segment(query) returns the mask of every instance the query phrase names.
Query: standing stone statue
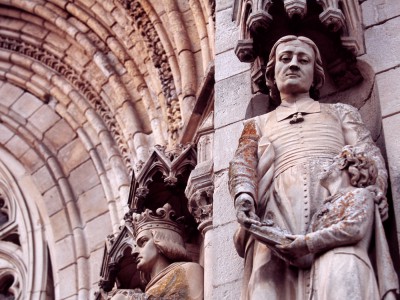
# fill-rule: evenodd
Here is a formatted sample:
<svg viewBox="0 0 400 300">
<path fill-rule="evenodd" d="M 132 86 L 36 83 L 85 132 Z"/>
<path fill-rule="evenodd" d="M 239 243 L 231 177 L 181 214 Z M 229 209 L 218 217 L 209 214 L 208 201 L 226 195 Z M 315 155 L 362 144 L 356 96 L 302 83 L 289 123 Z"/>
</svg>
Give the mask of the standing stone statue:
<svg viewBox="0 0 400 300">
<path fill-rule="evenodd" d="M 315 270 L 317 259 L 312 254 L 304 255 L 304 244 L 299 242 L 298 236 L 305 236 L 312 231 L 311 221 L 313 217 L 330 195 L 330 191 L 320 182 L 320 176 L 346 144 L 355 147 L 373 160 L 377 168 L 377 176 L 375 184 L 368 188 L 378 194 L 385 194 L 387 186 L 387 175 L 381 153 L 374 143 L 357 110 L 351 106 L 339 103 L 335 104 L 323 104 L 312 99 L 309 95 L 316 95 L 324 82 L 324 73 L 321 59 L 317 46 L 309 39 L 304 37 L 286 36 L 276 42 L 271 51 L 266 71 L 266 79 L 272 95 L 278 95 L 281 101 L 280 107 L 273 111 L 245 122 L 238 148 L 230 165 L 229 184 L 240 226 L 234 237 L 236 249 L 241 256 L 245 258 L 244 281 L 242 292 L 242 299 L 267 299 L 271 300 L 318 299 L 320 295 L 326 295 L 325 299 L 337 299 L 335 295 L 329 294 L 317 276 L 322 273 Z M 390 279 L 390 284 L 386 286 L 378 279 L 380 297 L 374 299 L 384 298 L 392 290 L 397 289 L 397 281 L 392 266 L 387 267 L 377 260 L 378 274 Z M 387 202 L 382 199 L 379 203 L 379 211 L 384 219 L 387 215 Z M 385 246 L 381 256 L 390 257 Z M 344 245 L 339 243 L 329 248 L 334 249 Z M 353 299 L 350 294 L 346 299 Z"/>
</svg>

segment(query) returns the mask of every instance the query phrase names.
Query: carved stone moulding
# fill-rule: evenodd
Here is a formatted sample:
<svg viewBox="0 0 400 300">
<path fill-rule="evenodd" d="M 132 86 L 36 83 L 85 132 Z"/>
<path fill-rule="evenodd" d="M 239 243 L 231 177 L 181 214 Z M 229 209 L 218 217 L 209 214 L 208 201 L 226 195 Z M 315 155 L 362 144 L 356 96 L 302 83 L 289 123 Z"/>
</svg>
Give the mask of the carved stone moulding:
<svg viewBox="0 0 400 300">
<path fill-rule="evenodd" d="M 253 39 L 247 39 L 243 40 L 239 40 L 235 48 L 235 53 L 241 62 L 252 62 L 255 60 L 256 56 L 253 46 Z"/>
<path fill-rule="evenodd" d="M 165 146 L 156 145 L 152 153 L 147 161 L 143 163 L 137 175 L 134 189 L 128 202 L 130 208 L 132 212 L 141 213 L 146 209 L 155 210 L 163 206 L 164 204 L 169 203 L 178 216 L 184 217 L 185 225 L 190 228 L 196 228 L 195 220 L 188 210 L 188 200 L 184 193 L 190 173 L 195 167 L 197 159 L 196 151 L 192 145 L 189 144 L 185 145 L 179 145 L 174 149 L 167 151 Z"/>
<path fill-rule="evenodd" d="M 298 16 L 301 18 L 302 18 L 306 15 L 307 11 L 307 5 L 306 0 L 286 0 L 284 1 L 284 5 L 287 15 L 291 18 L 294 16 Z"/>
<path fill-rule="evenodd" d="M 323 11 L 320 15 L 319 17 L 321 21 L 330 31 L 335 32 L 339 31 L 341 29 L 345 26 L 345 17 L 340 9 L 332 8 L 327 8 L 329 9 Z"/>
</svg>

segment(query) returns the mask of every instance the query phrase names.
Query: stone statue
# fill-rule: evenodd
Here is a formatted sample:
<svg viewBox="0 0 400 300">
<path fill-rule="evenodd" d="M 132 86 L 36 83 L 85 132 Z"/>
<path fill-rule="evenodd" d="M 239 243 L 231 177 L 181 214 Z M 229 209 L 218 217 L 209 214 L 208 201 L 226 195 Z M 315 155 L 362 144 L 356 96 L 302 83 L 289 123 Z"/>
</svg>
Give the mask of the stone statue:
<svg viewBox="0 0 400 300">
<path fill-rule="evenodd" d="M 145 288 L 146 299 L 203 299 L 203 269 L 199 264 L 191 262 L 185 247 L 181 229 L 178 223 L 174 221 L 174 212 L 169 204 L 165 204 L 163 208 L 160 208 L 154 213 L 148 210 L 140 214 L 133 214 L 133 222 L 136 239 L 136 246 L 133 252 L 137 260 L 137 268 L 147 276 L 149 280 Z"/>
<path fill-rule="evenodd" d="M 276 42 L 271 51 L 266 71 L 266 79 L 272 96 L 280 98 L 282 104 L 275 110 L 246 122 L 234 157 L 230 164 L 229 177 L 230 192 L 234 200 L 237 217 L 240 226 L 234 237 L 236 249 L 245 260 L 244 279 L 242 291 L 242 299 L 299 299 L 316 299 L 322 295 L 326 295 L 321 299 L 337 299 L 335 295 L 322 293 L 329 293 L 321 278 L 317 278 L 323 271 L 316 271 L 317 261 L 306 248 L 301 238 L 312 232 L 313 217 L 321 209 L 324 200 L 331 196 L 330 191 L 320 180 L 323 170 L 332 164 L 333 159 L 345 145 L 352 145 L 375 162 L 377 173 L 375 184 L 368 188 L 378 195 L 385 194 L 387 186 L 387 174 L 380 151 L 373 142 L 370 134 L 356 109 L 346 104 L 323 104 L 312 99 L 324 83 L 324 73 L 321 59 L 317 46 L 309 39 L 304 37 L 286 36 Z M 385 286 L 379 281 L 379 293 L 382 300 L 389 291 L 397 289 L 397 278 L 394 285 Z M 393 267 L 380 266 L 377 260 L 378 275 L 393 277 Z M 382 196 L 379 202 L 379 211 L 384 219 L 387 215 L 387 203 Z M 338 242 L 332 242 L 330 249 L 336 249 L 343 245 Z M 390 257 L 386 249 L 382 256 Z"/>
</svg>

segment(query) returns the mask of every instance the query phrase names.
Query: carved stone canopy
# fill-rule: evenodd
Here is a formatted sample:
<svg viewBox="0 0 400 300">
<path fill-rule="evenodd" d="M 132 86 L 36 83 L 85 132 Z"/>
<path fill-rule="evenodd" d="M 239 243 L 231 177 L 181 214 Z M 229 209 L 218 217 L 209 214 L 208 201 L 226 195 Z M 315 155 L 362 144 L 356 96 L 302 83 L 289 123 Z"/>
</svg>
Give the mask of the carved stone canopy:
<svg viewBox="0 0 400 300">
<path fill-rule="evenodd" d="M 196 164 L 197 160 L 197 156 L 195 148 L 188 143 L 187 145 L 181 145 L 170 151 L 166 151 L 166 148 L 161 146 L 155 146 L 153 151 L 149 158 L 145 163 L 141 164 L 141 168 L 137 170 L 136 180 L 132 195 L 128 202 L 130 208 L 132 212 L 140 213 L 147 209 L 154 211 L 168 203 L 171 205 L 177 216 L 183 217 L 183 222 L 186 228 L 185 235 L 192 238 L 196 236 L 197 226 L 194 218 L 188 208 L 188 200 L 185 194 L 185 190 L 189 176 Z M 185 241 L 190 244 L 190 241 Z"/>
<path fill-rule="evenodd" d="M 355 65 L 355 57 L 364 53 L 362 31 L 360 19 L 360 9 L 358 1 L 320 0 L 281 0 L 277 1 L 267 0 L 235 0 L 234 17 L 239 27 L 239 39 L 234 51 L 241 62 L 252 62 L 253 91 L 267 93 L 264 76 L 269 53 L 273 44 L 281 37 L 287 35 L 301 35 L 312 39 L 317 45 L 322 55 L 323 62 L 328 73 L 339 89 L 346 89 L 360 82 L 362 78 Z"/>
<path fill-rule="evenodd" d="M 99 283 L 100 289 L 104 292 L 109 292 L 114 288 L 115 284 L 118 289 L 132 289 L 139 288 L 144 289 L 144 284 L 141 280 L 139 274 L 136 270 L 136 263 L 132 253 L 134 242 L 132 232 L 130 226 L 123 226 L 117 235 L 111 235 L 107 237 L 103 258 L 102 266 L 100 275 L 101 279 Z"/>
</svg>

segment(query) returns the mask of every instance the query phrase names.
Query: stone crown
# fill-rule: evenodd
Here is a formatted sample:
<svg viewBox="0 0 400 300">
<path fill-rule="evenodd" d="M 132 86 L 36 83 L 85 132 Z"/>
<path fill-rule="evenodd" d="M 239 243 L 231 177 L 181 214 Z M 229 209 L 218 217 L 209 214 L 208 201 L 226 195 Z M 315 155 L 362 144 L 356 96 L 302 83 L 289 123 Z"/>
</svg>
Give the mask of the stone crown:
<svg viewBox="0 0 400 300">
<path fill-rule="evenodd" d="M 142 231 L 150 229 L 165 229 L 174 231 L 181 235 L 183 233 L 182 227 L 177 221 L 175 213 L 170 204 L 166 203 L 162 208 L 158 208 L 155 213 L 151 210 L 147 209 L 143 212 L 139 214 L 135 212 L 132 216 L 132 222 L 134 230 L 134 235 L 137 237 Z"/>
</svg>

